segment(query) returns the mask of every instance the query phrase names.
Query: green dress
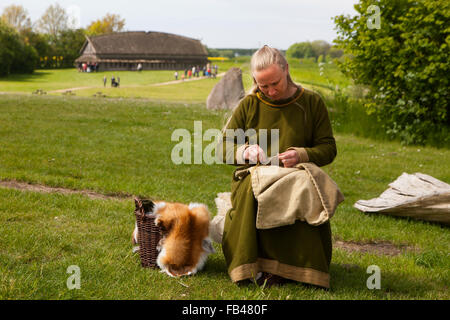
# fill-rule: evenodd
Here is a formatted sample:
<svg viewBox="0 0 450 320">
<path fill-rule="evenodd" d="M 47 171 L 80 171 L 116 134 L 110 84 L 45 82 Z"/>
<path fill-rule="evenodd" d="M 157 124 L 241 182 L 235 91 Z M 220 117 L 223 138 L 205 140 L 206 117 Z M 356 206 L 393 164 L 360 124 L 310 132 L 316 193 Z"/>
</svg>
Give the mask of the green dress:
<svg viewBox="0 0 450 320">
<path fill-rule="evenodd" d="M 266 272 L 297 281 L 329 288 L 329 269 L 332 253 L 331 229 L 329 221 L 319 226 L 313 226 L 299 220 L 296 224 L 269 229 L 256 229 L 256 214 L 258 205 L 252 191 L 250 175 L 244 176 L 233 175 L 231 197 L 232 207 L 226 215 L 222 246 L 229 274 L 233 282 L 254 278 L 258 272 Z M 235 110 L 226 128 L 232 130 L 241 129 L 246 132 L 250 129 L 255 129 L 259 143 L 261 129 L 279 129 L 278 150 L 271 150 L 271 140 L 267 139 L 266 155 L 272 155 L 277 152 L 283 152 L 289 148 L 294 148 L 299 154 L 301 162 L 310 161 L 321 167 L 331 163 L 337 154 L 336 147 L 326 107 L 319 95 L 300 87 L 290 99 L 272 101 L 260 92 L 246 96 Z M 227 148 L 222 158 L 228 162 L 239 166 L 236 172 L 250 165 L 242 162 L 242 138 L 223 136 L 223 148 L 231 144 L 233 148 Z M 249 144 L 249 136 L 245 137 L 245 143 Z"/>
</svg>

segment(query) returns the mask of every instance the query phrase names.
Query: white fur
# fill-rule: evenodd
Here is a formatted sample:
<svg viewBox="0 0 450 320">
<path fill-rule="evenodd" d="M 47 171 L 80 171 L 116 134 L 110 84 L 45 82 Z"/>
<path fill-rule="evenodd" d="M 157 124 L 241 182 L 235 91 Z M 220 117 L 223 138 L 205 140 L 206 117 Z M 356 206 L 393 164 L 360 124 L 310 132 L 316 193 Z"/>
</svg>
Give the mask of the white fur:
<svg viewBox="0 0 450 320">
<path fill-rule="evenodd" d="M 138 231 L 137 222 L 135 222 L 135 228 L 133 232 L 133 238 L 135 243 L 137 244 L 138 242 Z"/>
<path fill-rule="evenodd" d="M 215 253 L 215 251 L 212 245 L 211 239 L 208 237 L 202 241 L 202 247 L 204 251 L 203 251 L 197 264 L 191 272 L 194 274 L 199 271 L 202 270 L 206 262 L 209 255 L 210 254 Z"/>
<path fill-rule="evenodd" d="M 157 214 L 159 210 L 160 209 L 164 208 L 166 205 L 166 203 L 164 202 L 156 202 L 154 208 L 154 213 Z"/>
<path fill-rule="evenodd" d="M 202 270 L 206 262 L 209 255 L 210 254 L 215 252 L 214 248 L 213 248 L 211 239 L 208 237 L 202 241 L 202 246 L 203 250 L 204 250 L 200 256 L 199 260 L 195 267 L 190 271 L 186 274 L 189 275 L 193 275 L 197 273 L 198 271 Z M 162 249 L 158 255 L 157 260 L 157 265 L 161 268 L 161 272 L 165 273 L 171 277 L 176 277 L 178 276 L 172 274 L 168 269 L 165 264 L 162 263 L 162 259 L 166 256 L 166 251 L 163 244 Z"/>
<path fill-rule="evenodd" d="M 159 216 L 158 211 L 166 206 L 166 203 L 164 202 L 157 202 L 154 207 L 153 214 L 156 215 L 155 224 L 156 225 L 160 224 L 159 223 Z"/>
<path fill-rule="evenodd" d="M 171 277 L 175 277 L 175 276 L 171 274 L 169 270 L 167 269 L 165 264 L 162 263 L 162 259 L 164 258 L 166 254 L 166 251 L 163 245 L 162 248 L 159 254 L 158 255 L 157 260 L 157 264 L 160 268 L 162 273 L 163 272 L 164 272 Z"/>
<path fill-rule="evenodd" d="M 189 207 L 190 210 L 198 207 L 203 207 L 207 210 L 208 210 L 207 206 L 205 204 L 199 203 L 190 203 L 188 207 Z"/>
</svg>

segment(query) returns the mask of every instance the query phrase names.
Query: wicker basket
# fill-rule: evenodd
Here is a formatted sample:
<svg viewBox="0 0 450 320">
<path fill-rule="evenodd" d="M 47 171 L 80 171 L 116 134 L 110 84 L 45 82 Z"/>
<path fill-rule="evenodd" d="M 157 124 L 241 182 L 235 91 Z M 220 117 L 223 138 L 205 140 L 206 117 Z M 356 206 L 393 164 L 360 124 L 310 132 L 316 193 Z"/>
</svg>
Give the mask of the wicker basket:
<svg viewBox="0 0 450 320">
<path fill-rule="evenodd" d="M 155 225 L 155 215 L 152 213 L 154 205 L 152 201 L 147 199 L 141 199 L 135 196 L 135 213 L 138 231 L 138 237 L 139 251 L 142 267 L 148 267 L 157 268 L 157 259 L 158 253 L 157 247 L 162 235 L 161 229 Z"/>
</svg>

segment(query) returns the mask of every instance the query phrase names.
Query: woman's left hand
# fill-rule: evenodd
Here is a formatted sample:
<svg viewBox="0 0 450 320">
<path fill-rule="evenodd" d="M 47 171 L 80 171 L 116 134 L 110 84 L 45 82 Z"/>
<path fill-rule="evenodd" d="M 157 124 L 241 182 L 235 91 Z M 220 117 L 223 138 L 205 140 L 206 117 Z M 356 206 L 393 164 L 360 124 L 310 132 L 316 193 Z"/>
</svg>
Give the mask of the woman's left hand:
<svg viewBox="0 0 450 320">
<path fill-rule="evenodd" d="M 298 153 L 294 150 L 288 150 L 278 155 L 278 157 L 280 161 L 283 165 L 285 167 L 294 167 L 300 160 Z"/>
</svg>

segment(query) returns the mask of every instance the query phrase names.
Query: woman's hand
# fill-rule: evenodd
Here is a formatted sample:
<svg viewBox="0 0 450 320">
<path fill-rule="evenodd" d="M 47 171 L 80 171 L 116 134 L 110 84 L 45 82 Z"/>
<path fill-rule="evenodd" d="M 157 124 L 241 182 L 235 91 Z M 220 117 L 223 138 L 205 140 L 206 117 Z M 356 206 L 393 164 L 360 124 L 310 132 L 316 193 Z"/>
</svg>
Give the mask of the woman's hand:
<svg viewBox="0 0 450 320">
<path fill-rule="evenodd" d="M 263 149 L 258 146 L 260 145 L 254 144 L 256 145 L 251 145 L 245 149 L 243 156 L 245 160 L 249 160 L 250 163 L 255 164 L 259 162 L 264 163 L 268 160 L 267 159 L 265 153 Z"/>
<path fill-rule="evenodd" d="M 288 150 L 278 155 L 278 157 L 280 161 L 283 165 L 285 167 L 294 167 L 300 160 L 298 153 L 294 150 Z"/>
</svg>

